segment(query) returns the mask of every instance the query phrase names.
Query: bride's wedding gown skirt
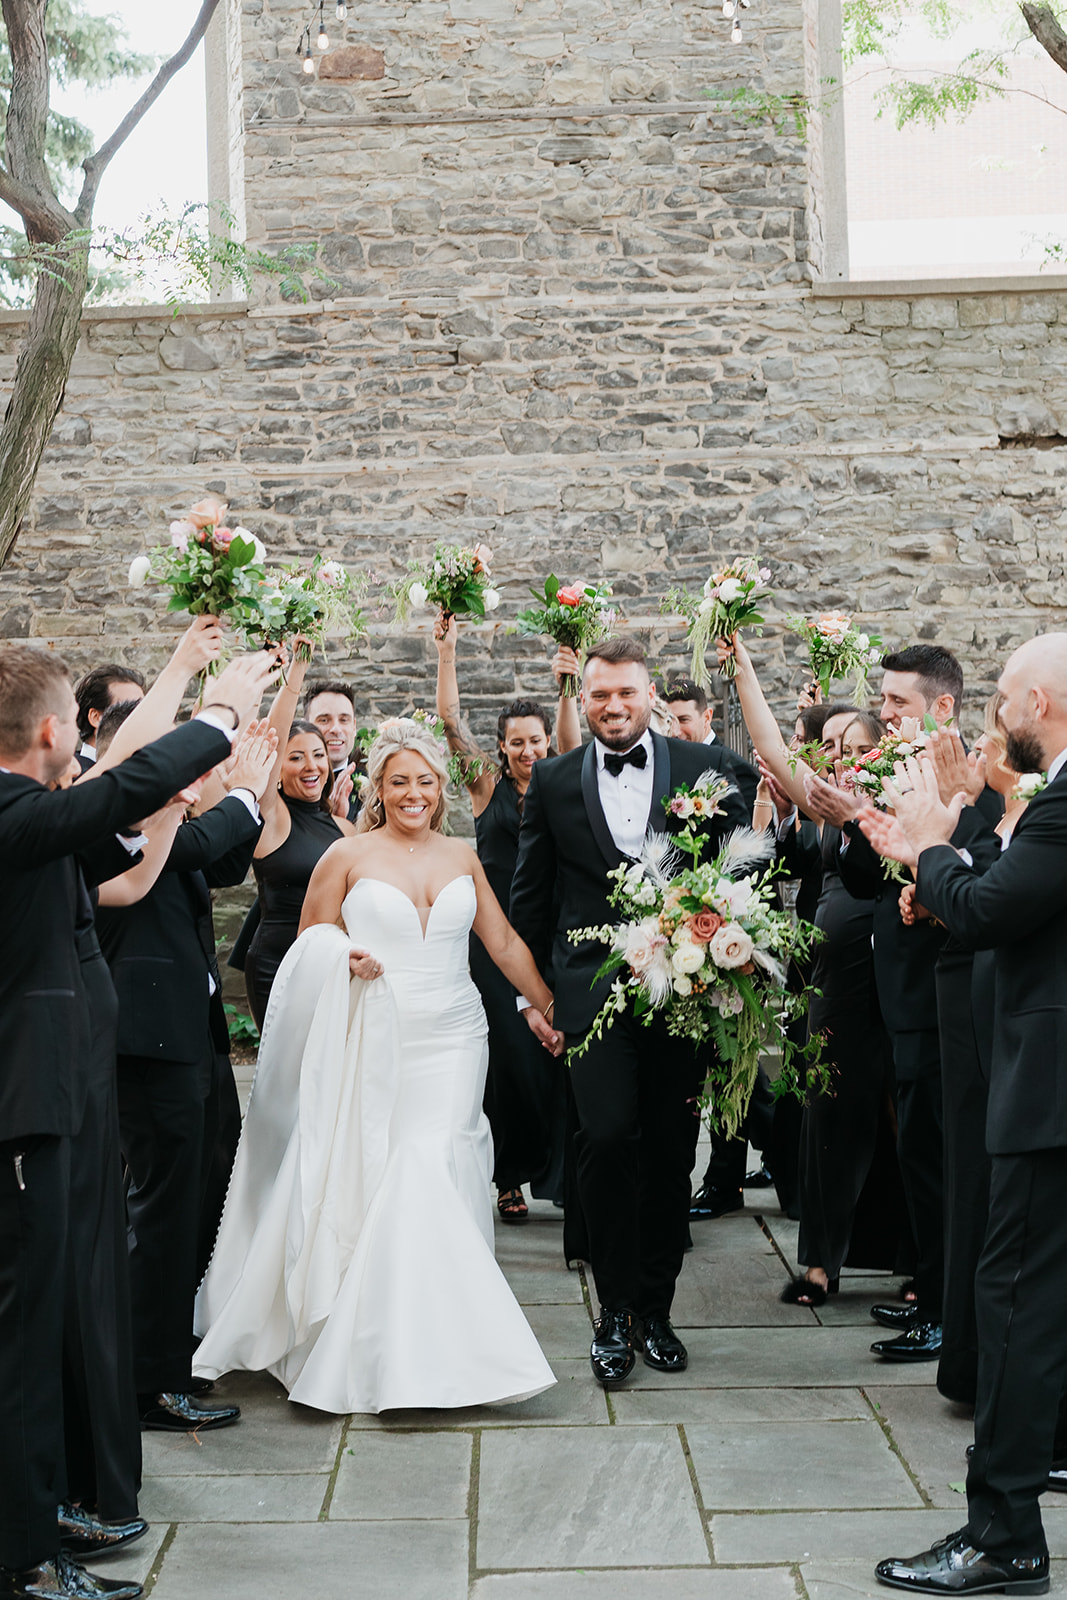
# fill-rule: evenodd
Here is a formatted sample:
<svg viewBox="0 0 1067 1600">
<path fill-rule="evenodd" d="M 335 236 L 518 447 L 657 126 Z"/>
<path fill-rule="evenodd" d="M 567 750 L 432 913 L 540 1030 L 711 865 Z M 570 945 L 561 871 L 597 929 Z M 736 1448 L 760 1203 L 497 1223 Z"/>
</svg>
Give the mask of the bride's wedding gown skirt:
<svg viewBox="0 0 1067 1600">
<path fill-rule="evenodd" d="M 468 973 L 468 934 L 477 908 L 473 880 L 465 875 L 447 883 L 432 907 L 425 935 L 411 898 L 386 882 L 363 877 L 346 896 L 342 910 L 347 931 L 320 925 L 304 932 L 284 959 L 271 993 L 255 1082 L 216 1248 L 197 1302 L 197 1327 L 204 1335 L 194 1363 L 194 1373 L 211 1378 L 234 1369 L 271 1370 L 299 1403 L 337 1413 L 420 1407 L 452 1407 L 526 1398 L 556 1381 L 493 1256 L 490 1134 L 481 1106 L 487 1065 L 486 1025 L 480 999 Z M 366 947 L 382 960 L 385 976 L 371 983 L 349 979 L 349 945 Z"/>
</svg>

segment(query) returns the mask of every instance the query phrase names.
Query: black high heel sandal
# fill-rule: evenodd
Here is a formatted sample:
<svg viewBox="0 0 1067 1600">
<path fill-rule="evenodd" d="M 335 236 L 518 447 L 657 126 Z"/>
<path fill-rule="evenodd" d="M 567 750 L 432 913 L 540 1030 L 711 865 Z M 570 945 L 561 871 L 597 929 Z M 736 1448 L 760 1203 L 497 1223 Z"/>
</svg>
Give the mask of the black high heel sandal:
<svg viewBox="0 0 1067 1600">
<path fill-rule="evenodd" d="M 839 1292 L 839 1278 L 829 1279 L 826 1287 L 805 1276 L 799 1276 L 788 1283 L 780 1294 L 780 1301 L 787 1304 L 796 1304 L 812 1308 L 816 1308 L 824 1305 L 828 1297 Z"/>
</svg>

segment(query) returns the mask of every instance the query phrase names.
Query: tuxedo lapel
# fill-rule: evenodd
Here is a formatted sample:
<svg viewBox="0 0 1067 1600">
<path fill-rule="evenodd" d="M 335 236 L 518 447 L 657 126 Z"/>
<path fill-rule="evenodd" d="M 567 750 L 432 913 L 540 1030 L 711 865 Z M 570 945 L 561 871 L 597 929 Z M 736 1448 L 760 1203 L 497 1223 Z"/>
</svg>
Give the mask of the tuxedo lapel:
<svg viewBox="0 0 1067 1600">
<path fill-rule="evenodd" d="M 591 740 L 586 746 L 583 758 L 581 778 L 582 796 L 591 830 L 603 856 L 611 868 L 617 867 L 624 858 L 615 843 L 605 817 L 599 796 L 596 751 L 595 743 Z"/>
<path fill-rule="evenodd" d="M 671 780 L 670 749 L 666 738 L 651 730 L 653 750 L 653 784 L 649 815 L 646 824 L 646 832 L 661 833 L 667 830 L 667 816 L 663 804 L 670 792 Z"/>
</svg>

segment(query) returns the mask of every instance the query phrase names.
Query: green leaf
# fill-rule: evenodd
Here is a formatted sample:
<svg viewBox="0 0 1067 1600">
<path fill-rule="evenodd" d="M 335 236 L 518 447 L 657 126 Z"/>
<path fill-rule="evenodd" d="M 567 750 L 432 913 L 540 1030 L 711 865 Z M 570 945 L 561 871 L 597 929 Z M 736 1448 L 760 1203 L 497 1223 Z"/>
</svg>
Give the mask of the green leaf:
<svg viewBox="0 0 1067 1600">
<path fill-rule="evenodd" d="M 544 600 L 549 604 L 555 602 L 560 586 L 560 581 L 555 574 L 550 574 L 547 579 L 545 585 Z"/>
<path fill-rule="evenodd" d="M 237 567 L 246 566 L 254 560 L 256 552 L 254 544 L 240 537 L 235 537 L 230 544 L 227 559 L 228 564 Z"/>
</svg>

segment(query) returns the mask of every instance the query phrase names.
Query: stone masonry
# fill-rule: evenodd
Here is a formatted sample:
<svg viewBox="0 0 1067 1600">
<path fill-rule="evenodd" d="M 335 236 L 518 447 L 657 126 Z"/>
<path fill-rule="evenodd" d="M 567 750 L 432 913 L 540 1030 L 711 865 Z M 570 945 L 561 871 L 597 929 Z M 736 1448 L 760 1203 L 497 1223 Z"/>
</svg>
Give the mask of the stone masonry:
<svg viewBox="0 0 1067 1600">
<path fill-rule="evenodd" d="M 1013 642 L 1067 621 L 1062 558 L 1067 517 L 1067 278 L 969 286 L 851 285 L 818 276 L 834 254 L 825 139 L 755 122 L 707 97 L 746 84 L 785 95 L 802 89 L 831 6 L 757 0 L 743 13 L 744 43 L 733 46 L 717 0 L 408 0 L 352 8 L 344 25 L 327 18 L 332 43 L 317 79 L 302 75 L 294 44 L 312 8 L 291 0 L 232 0 L 220 19 L 213 62 L 213 170 L 259 245 L 316 238 L 333 279 L 306 304 L 220 303 L 175 319 L 154 307 L 91 312 L 30 517 L 0 581 L 0 635 L 54 642 L 78 668 L 115 655 L 155 665 L 166 647 L 153 592 L 124 590 L 126 564 L 205 488 L 222 492 L 278 558 L 321 549 L 388 578 L 437 540 L 482 538 L 494 546 L 505 605 L 463 643 L 462 684 L 483 731 L 515 690 L 547 693 L 543 645 L 509 634 L 506 623 L 544 573 L 608 577 L 659 662 L 683 661 L 682 631 L 658 614 L 671 583 L 698 584 L 714 559 L 755 550 L 774 571 L 778 615 L 830 606 L 856 610 L 890 642 L 940 637 L 962 651 L 975 687 L 986 688 Z M 429 623 L 396 632 L 378 619 L 359 662 L 336 662 L 358 681 L 369 715 L 432 697 Z M 759 648 L 780 689 L 799 681 L 797 644 L 774 629 Z M 22 320 L 0 316 L 0 381 L 13 370 Z M 235 151 L 243 153 L 243 193 L 235 193 Z"/>
</svg>

